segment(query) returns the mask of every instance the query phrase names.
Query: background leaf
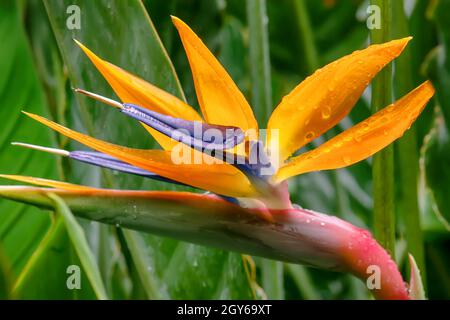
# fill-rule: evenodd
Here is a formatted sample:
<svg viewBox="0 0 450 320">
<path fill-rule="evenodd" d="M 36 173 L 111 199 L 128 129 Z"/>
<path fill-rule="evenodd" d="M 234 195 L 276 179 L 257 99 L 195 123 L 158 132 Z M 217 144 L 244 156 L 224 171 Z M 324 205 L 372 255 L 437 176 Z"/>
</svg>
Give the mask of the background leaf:
<svg viewBox="0 0 450 320">
<path fill-rule="evenodd" d="M 78 39 L 103 58 L 178 96 L 183 97 L 174 69 L 144 8 L 140 1 L 114 2 L 104 1 L 88 2 L 47 0 L 45 4 L 65 62 L 68 67 L 72 86 L 79 87 L 104 95 L 114 97 L 111 90 L 82 52 L 73 43 L 72 38 Z M 225 298 L 250 298 L 252 294 L 241 257 L 238 255 L 170 240 L 123 230 L 123 244 L 130 251 L 133 265 L 137 270 L 144 287 L 147 297 L 194 298 L 220 297 Z M 103 138 L 116 143 L 136 147 L 157 147 L 150 136 L 137 124 L 108 109 L 82 97 L 77 97 L 77 104 L 72 106 L 72 115 L 67 121 L 71 127 L 77 128 L 99 138 Z M 179 188 L 166 184 L 123 175 L 118 176 L 105 172 L 94 183 L 124 188 L 147 189 L 170 189 Z M 76 4 L 81 8 L 81 30 L 67 30 L 65 10 L 69 4 Z M 72 181 L 93 184 L 84 176 L 86 165 L 72 165 L 74 176 Z M 157 289 L 160 293 L 155 295 L 155 283 L 159 284 Z"/>
<path fill-rule="evenodd" d="M 52 145 L 52 138 L 48 131 L 23 117 L 20 112 L 22 109 L 46 115 L 46 105 L 36 73 L 22 22 L 22 14 L 14 1 L 9 1 L 0 3 L 0 39 L 3 48 L 0 53 L 0 114 L 3 124 L 0 134 L 0 172 L 19 173 L 44 177 L 56 178 L 56 168 L 54 159 L 41 155 L 36 155 L 30 150 L 19 150 L 9 144 L 13 141 L 25 141 L 31 143 L 47 145 Z M 15 204 L 8 201 L 0 200 L 0 242 L 5 255 L 9 261 L 13 274 L 17 276 L 45 234 L 50 224 L 50 218 L 32 207 Z"/>
</svg>

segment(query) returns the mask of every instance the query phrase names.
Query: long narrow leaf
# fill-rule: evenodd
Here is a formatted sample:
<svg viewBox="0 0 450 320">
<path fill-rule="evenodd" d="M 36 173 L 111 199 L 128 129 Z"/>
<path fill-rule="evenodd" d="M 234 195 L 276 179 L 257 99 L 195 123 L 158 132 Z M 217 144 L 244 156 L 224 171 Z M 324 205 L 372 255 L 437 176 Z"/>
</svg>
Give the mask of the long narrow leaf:
<svg viewBox="0 0 450 320">
<path fill-rule="evenodd" d="M 108 299 L 104 285 L 94 256 L 87 241 L 83 230 L 73 215 L 71 211 L 62 199 L 55 194 L 50 194 L 48 195 L 54 202 L 56 212 L 62 216 L 70 238 L 93 288 L 98 298 L 103 300 Z"/>
</svg>

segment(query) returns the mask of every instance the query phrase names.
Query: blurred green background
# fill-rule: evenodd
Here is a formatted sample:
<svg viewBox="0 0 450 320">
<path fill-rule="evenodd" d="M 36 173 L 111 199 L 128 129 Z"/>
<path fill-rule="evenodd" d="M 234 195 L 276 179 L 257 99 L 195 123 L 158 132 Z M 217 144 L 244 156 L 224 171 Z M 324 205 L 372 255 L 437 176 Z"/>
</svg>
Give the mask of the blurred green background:
<svg viewBox="0 0 450 320">
<path fill-rule="evenodd" d="M 134 122 L 73 93 L 71 87 L 79 87 L 115 98 L 109 86 L 71 39 L 75 37 L 101 57 L 188 101 L 191 105 L 198 107 L 188 62 L 170 16 L 174 14 L 189 24 L 219 59 L 252 104 L 261 126 L 282 97 L 317 68 L 369 44 L 369 30 L 366 25 L 368 1 L 350 0 L 145 0 L 88 1 L 84 0 L 6 0 L 0 2 L 0 172 L 58 179 L 95 186 L 157 190 L 184 189 L 164 183 L 118 174 L 12 146 L 11 140 L 72 149 L 81 147 L 23 116 L 19 111 L 24 110 L 47 116 L 62 124 L 105 140 L 133 147 L 155 147 L 156 143 Z M 407 253 L 413 252 L 422 270 L 428 298 L 433 299 L 450 299 L 450 145 L 448 133 L 450 124 L 450 0 L 398 0 L 392 16 L 392 39 L 410 35 L 414 36 L 401 63 L 395 64 L 393 92 L 396 99 L 429 77 L 437 89 L 436 96 L 416 122 L 408 149 L 396 142 L 394 156 L 396 238 L 395 258 L 406 278 L 408 274 Z M 79 219 L 96 260 L 108 297 L 114 299 L 261 299 L 266 298 L 293 299 L 370 299 L 363 283 L 348 275 L 284 264 L 189 244 Z M 67 290 L 66 283 L 68 265 L 82 265 L 60 217 L 31 207 L 0 199 L 0 298 L 63 299 L 94 299 L 99 297 L 82 270 L 81 290 Z M 292 180 L 290 184 L 292 200 L 304 207 L 335 215 L 373 232 L 372 161 L 369 159 L 345 169 L 305 174 Z M 369 116 L 371 91 L 369 87 L 350 115 L 325 136 L 330 137 Z M 71 4 L 80 8 L 80 28 L 70 29 L 66 21 L 73 13 Z M 405 177 L 408 168 L 417 178 L 417 197 L 412 200 L 407 190 L 416 190 Z M 265 83 L 257 80 L 263 70 L 270 71 Z M 309 149 L 325 141 L 323 136 L 312 142 Z M 420 225 L 415 227 L 413 217 L 420 216 Z M 414 201 L 419 212 L 414 216 Z"/>
</svg>

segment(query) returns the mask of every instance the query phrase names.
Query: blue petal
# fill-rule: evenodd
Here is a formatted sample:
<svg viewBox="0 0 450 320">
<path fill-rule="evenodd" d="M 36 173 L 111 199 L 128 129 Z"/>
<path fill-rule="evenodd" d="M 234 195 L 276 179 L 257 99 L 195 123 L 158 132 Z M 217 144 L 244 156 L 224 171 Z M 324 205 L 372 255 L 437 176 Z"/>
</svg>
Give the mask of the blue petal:
<svg viewBox="0 0 450 320">
<path fill-rule="evenodd" d="M 133 118 L 142 122 L 156 130 L 166 135 L 191 147 L 201 150 L 220 150 L 232 148 L 244 140 L 244 133 L 240 128 L 228 126 L 212 125 L 196 121 L 189 121 L 165 115 L 131 104 L 126 104 L 119 110 L 123 113 Z"/>
</svg>

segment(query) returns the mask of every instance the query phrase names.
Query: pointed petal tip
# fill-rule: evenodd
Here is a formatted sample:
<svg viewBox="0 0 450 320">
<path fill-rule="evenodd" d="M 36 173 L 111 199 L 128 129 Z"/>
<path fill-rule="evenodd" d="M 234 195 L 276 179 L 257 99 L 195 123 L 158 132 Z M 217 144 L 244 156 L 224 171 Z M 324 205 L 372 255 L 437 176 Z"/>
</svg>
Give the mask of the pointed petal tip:
<svg viewBox="0 0 450 320">
<path fill-rule="evenodd" d="M 427 80 L 421 84 L 420 87 L 423 87 L 431 93 L 431 95 L 434 95 L 435 91 L 435 89 L 431 81 L 429 80 Z"/>
<path fill-rule="evenodd" d="M 25 143 L 19 142 L 11 142 L 11 145 L 16 146 L 22 147 L 35 150 L 46 152 L 62 156 L 69 156 L 70 154 L 70 152 L 62 149 L 53 148 L 49 147 L 44 147 L 42 146 Z"/>
<path fill-rule="evenodd" d="M 402 38 L 393 40 L 381 45 L 385 45 L 389 48 L 395 48 L 395 51 L 393 52 L 394 56 L 397 56 L 401 54 L 408 44 L 413 38 L 412 36 Z"/>
<path fill-rule="evenodd" d="M 76 39 L 74 38 L 71 39 L 85 52 L 90 52 L 90 50 L 82 43 Z"/>
<path fill-rule="evenodd" d="M 35 118 L 40 117 L 35 114 L 22 110 L 21 109 L 21 113 L 25 115 L 34 119 L 37 119 Z"/>
<path fill-rule="evenodd" d="M 180 26 L 184 24 L 185 26 L 185 23 L 179 18 L 173 15 L 170 15 L 172 22 L 175 26 L 176 27 Z"/>
<path fill-rule="evenodd" d="M 100 95 L 95 93 L 90 92 L 86 90 L 78 88 L 76 88 L 73 90 L 77 93 L 83 94 L 84 95 L 88 97 L 103 103 L 111 106 L 118 109 L 123 109 L 123 104 L 114 100 Z"/>
<path fill-rule="evenodd" d="M 103 61 L 102 59 L 93 53 L 90 49 L 80 42 L 75 39 L 73 39 L 75 42 L 82 50 L 94 64 L 95 66 L 96 62 L 97 61 Z"/>
<path fill-rule="evenodd" d="M 426 297 L 420 270 L 417 265 L 416 261 L 411 253 L 408 253 L 408 257 L 410 268 L 410 276 L 409 291 L 409 295 L 410 299 L 415 300 L 426 300 Z"/>
</svg>

